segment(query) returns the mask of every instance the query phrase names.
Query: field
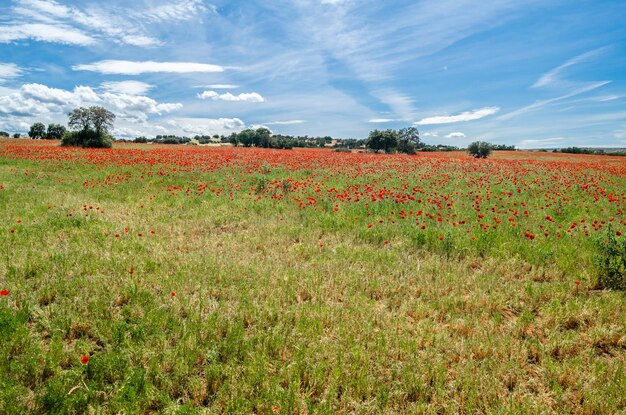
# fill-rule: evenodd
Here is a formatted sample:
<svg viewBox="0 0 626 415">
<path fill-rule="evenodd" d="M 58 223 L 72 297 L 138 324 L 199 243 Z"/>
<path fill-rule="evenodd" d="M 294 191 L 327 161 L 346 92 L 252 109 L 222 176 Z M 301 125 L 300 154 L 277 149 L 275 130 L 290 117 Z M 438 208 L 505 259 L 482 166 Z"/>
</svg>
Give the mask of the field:
<svg viewBox="0 0 626 415">
<path fill-rule="evenodd" d="M 623 290 L 597 290 L 595 260 L 603 241 L 626 234 L 626 159 L 600 156 L 568 156 L 543 153 L 499 152 L 487 160 L 471 159 L 461 153 L 405 155 L 348 154 L 322 150 L 276 150 L 118 144 L 111 150 L 66 149 L 56 143 L 0 139 L 0 351 L 0 413 L 100 413 L 315 414 L 469 413 L 514 414 L 613 414 L 626 412 L 626 298 Z"/>
</svg>

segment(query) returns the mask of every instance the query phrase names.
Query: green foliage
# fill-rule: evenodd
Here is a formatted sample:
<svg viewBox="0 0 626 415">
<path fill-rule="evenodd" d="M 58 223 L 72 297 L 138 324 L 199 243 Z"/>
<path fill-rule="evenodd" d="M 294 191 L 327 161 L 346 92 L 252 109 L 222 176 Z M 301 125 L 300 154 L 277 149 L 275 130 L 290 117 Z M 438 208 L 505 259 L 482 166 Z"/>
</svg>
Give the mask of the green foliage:
<svg viewBox="0 0 626 415">
<path fill-rule="evenodd" d="M 146 137 L 142 136 L 138 137 L 137 136 L 134 140 L 135 143 L 147 143 L 148 141 L 148 139 Z"/>
<path fill-rule="evenodd" d="M 468 146 L 467 150 L 469 154 L 476 158 L 486 158 L 490 155 L 493 148 L 491 144 L 484 141 L 477 141 L 472 143 Z"/>
<path fill-rule="evenodd" d="M 74 110 L 68 114 L 69 120 L 68 125 L 73 128 L 78 129 L 77 131 L 66 132 L 62 139 L 62 146 L 75 146 L 89 148 L 112 148 L 113 138 L 108 134 L 108 130 L 112 128 L 115 115 L 111 112 L 102 107 L 97 107 L 93 106 L 88 108 L 81 107 Z"/>
<path fill-rule="evenodd" d="M 389 129 L 384 131 L 375 129 L 376 130 L 371 131 L 368 138 L 366 142 L 366 146 L 376 152 L 383 150 L 387 153 L 393 152 L 398 146 L 399 141 L 400 137 L 399 133 L 394 130 Z"/>
<path fill-rule="evenodd" d="M 46 137 L 46 128 L 44 124 L 39 122 L 32 124 L 28 133 L 29 137 L 33 139 L 42 139 Z"/>
<path fill-rule="evenodd" d="M 10 137 L 9 133 L 4 131 L 0 131 L 0 138 L 8 138 Z"/>
<path fill-rule="evenodd" d="M 62 139 L 66 132 L 66 128 L 63 126 L 59 124 L 49 124 L 47 130 L 46 137 L 44 138 L 49 139 L 54 139 L 58 140 Z"/>
<path fill-rule="evenodd" d="M 597 273 L 596 288 L 601 289 L 626 290 L 626 238 L 617 238 L 615 232 L 610 225 L 607 231 L 607 235 L 605 239 L 598 242 L 599 248 L 599 253 L 596 258 L 595 262 Z"/>
<path fill-rule="evenodd" d="M 21 134 L 19 133 L 14 133 L 13 136 L 13 138 L 21 138 Z"/>
<path fill-rule="evenodd" d="M 62 146 L 72 146 L 88 148 L 112 148 L 113 138 L 106 134 L 98 133 L 92 130 L 82 130 L 78 131 L 70 131 L 65 134 L 62 139 Z"/>
</svg>

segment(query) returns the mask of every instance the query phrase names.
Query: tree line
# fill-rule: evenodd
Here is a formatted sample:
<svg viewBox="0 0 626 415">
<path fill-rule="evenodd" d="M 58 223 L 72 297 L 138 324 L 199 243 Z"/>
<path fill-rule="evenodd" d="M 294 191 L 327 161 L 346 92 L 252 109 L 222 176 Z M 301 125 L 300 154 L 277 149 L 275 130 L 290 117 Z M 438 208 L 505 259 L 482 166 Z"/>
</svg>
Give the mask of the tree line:
<svg viewBox="0 0 626 415">
<path fill-rule="evenodd" d="M 275 134 L 265 127 L 254 129 L 247 129 L 228 135 L 197 135 L 192 138 L 173 135 L 157 135 L 153 140 L 143 136 L 135 138 L 136 143 L 186 144 L 229 143 L 234 146 L 285 149 L 291 149 L 295 147 L 329 147 L 339 151 L 350 151 L 356 148 L 366 149 L 375 152 L 415 154 L 419 151 L 458 151 L 459 147 L 442 145 L 429 145 L 422 142 L 417 128 L 409 127 L 396 130 L 392 129 L 382 130 L 375 129 L 370 132 L 367 139 L 334 139 L 329 136 L 320 137 L 298 136 Z M 60 139 L 65 146 L 73 146 L 103 148 L 110 148 L 114 139 L 110 134 L 116 115 L 102 107 L 93 106 L 76 108 L 68 114 L 68 125 L 70 130 L 59 124 L 50 124 L 46 127 L 42 122 L 36 122 L 31 126 L 28 134 L 31 139 Z M 482 141 L 475 141 L 466 148 L 473 157 L 487 158 L 493 150 L 515 150 L 515 146 L 495 145 Z M 0 137 L 9 137 L 8 133 L 0 130 Z M 21 134 L 14 134 L 14 138 L 19 138 Z"/>
</svg>

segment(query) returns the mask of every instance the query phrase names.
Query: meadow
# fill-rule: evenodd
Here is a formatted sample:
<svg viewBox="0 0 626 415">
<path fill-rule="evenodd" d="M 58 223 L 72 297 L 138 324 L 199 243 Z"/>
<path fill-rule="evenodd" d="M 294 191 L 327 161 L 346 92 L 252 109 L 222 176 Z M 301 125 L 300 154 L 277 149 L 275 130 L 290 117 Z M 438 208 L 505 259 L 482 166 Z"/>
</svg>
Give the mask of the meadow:
<svg viewBox="0 0 626 415">
<path fill-rule="evenodd" d="M 275 150 L 248 148 L 115 144 L 114 149 L 94 150 L 59 147 L 58 142 L 0 139 L 0 413 L 363 414 L 407 414 L 613 414 L 626 412 L 626 298 L 623 290 L 598 290 L 596 262 L 604 240 L 626 238 L 626 158 L 499 151 L 485 161 L 460 153 L 423 153 L 415 156 L 349 153 L 305 149 Z"/>
</svg>

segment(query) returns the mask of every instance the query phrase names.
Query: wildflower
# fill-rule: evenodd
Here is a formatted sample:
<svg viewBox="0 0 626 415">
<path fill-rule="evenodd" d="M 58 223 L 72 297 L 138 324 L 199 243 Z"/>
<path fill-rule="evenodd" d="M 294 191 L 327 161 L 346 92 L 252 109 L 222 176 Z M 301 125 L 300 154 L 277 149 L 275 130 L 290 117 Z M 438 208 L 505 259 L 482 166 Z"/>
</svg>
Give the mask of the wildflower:
<svg viewBox="0 0 626 415">
<path fill-rule="evenodd" d="M 176 296 L 176 293 L 173 291 L 171 291 L 171 296 L 172 298 Z"/>
<path fill-rule="evenodd" d="M 84 365 L 88 364 L 89 360 L 89 356 L 87 355 L 83 356 L 80 360 L 80 363 Z"/>
<path fill-rule="evenodd" d="M 575 283 L 578 287 L 581 283 L 580 281 L 575 281 Z"/>
<path fill-rule="evenodd" d="M 274 413 L 278 413 L 279 411 L 279 407 L 275 405 L 274 407 L 273 405 L 272 412 Z"/>
<path fill-rule="evenodd" d="M 7 290 L 1 290 L 0 292 L 0 296 L 7 296 L 9 295 L 9 291 Z"/>
</svg>

